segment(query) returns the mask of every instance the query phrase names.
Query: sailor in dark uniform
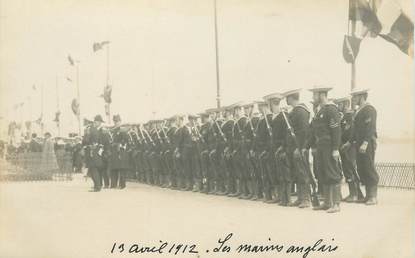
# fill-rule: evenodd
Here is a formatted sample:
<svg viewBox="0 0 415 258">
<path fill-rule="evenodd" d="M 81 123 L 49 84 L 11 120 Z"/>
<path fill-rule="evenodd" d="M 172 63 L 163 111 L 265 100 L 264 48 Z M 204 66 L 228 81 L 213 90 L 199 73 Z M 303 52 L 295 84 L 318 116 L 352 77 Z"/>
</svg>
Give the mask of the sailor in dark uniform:
<svg viewBox="0 0 415 258">
<path fill-rule="evenodd" d="M 353 135 L 354 126 L 353 121 L 354 112 L 350 109 L 351 103 L 350 97 L 346 97 L 342 98 L 334 99 L 334 103 L 337 105 L 342 117 L 340 125 L 341 127 L 341 143 L 340 154 L 342 166 L 343 173 L 349 189 L 349 195 L 342 200 L 346 202 L 357 202 L 360 197 L 361 200 L 364 196 L 359 196 L 359 192 L 361 195 L 360 185 L 360 181 L 357 173 L 356 164 L 356 150 L 354 146 L 347 147 L 347 142 L 350 142 Z"/>
<path fill-rule="evenodd" d="M 324 203 L 318 207 L 314 207 L 315 210 L 325 210 L 329 213 L 339 212 L 340 210 L 342 173 L 340 163 L 340 155 L 339 151 L 341 139 L 341 130 L 340 125 L 341 115 L 336 105 L 327 98 L 328 92 L 332 89 L 329 87 L 317 86 L 309 90 L 313 92 L 313 101 L 319 104 L 319 108 L 313 120 L 312 127 L 315 139 L 315 144 L 311 147 L 316 149 L 317 164 L 317 169 L 321 175 L 324 196 Z"/>
<path fill-rule="evenodd" d="M 286 137 L 287 129 L 286 123 L 280 109 L 280 102 L 283 98 L 282 94 L 278 93 L 274 93 L 268 95 L 263 98 L 268 103 L 269 103 L 272 114 L 272 117 L 270 121 L 270 125 L 272 129 L 272 142 L 270 160 L 270 166 L 272 169 L 271 173 L 272 177 L 272 183 L 271 188 L 273 191 L 273 198 L 284 206 L 287 205 L 288 199 L 286 196 L 287 192 L 286 185 L 284 177 L 289 173 L 287 165 L 283 154 L 285 150 L 285 141 Z"/>
<path fill-rule="evenodd" d="M 375 155 L 377 147 L 377 120 L 377 111 L 372 105 L 367 102 L 368 90 L 364 89 L 365 90 L 356 90 L 351 92 L 353 106 L 358 106 L 354 116 L 354 131 L 351 142 L 347 143 L 345 147 L 349 147 L 354 142 L 357 153 L 356 163 L 357 161 L 357 171 L 363 185 L 365 185 L 366 195 L 363 201 L 366 205 L 373 205 L 377 204 L 377 189 L 379 180 L 379 176 L 376 170 L 375 163 Z"/>
<path fill-rule="evenodd" d="M 264 203 L 276 203 L 277 199 L 273 195 L 273 191 L 272 187 L 274 184 L 274 171 L 275 165 L 274 160 L 274 155 L 272 149 L 273 144 L 272 141 L 273 140 L 271 123 L 272 121 L 273 115 L 270 110 L 269 103 L 265 102 L 258 104 L 262 117 L 259 122 L 257 132 L 256 147 L 258 155 L 259 165 L 261 173 L 263 198 Z"/>
<path fill-rule="evenodd" d="M 306 142 L 308 138 L 309 130 L 310 112 L 307 106 L 300 102 L 300 90 L 298 89 L 284 93 L 287 103 L 292 108 L 289 113 L 288 120 L 290 124 L 292 131 L 287 133 L 286 152 L 291 169 L 292 180 L 296 183 L 298 195 L 298 199 L 293 203 L 288 200 L 289 205 L 296 206 L 300 208 L 305 208 L 310 206 L 310 200 L 311 196 L 310 189 L 310 179 L 306 169 L 307 163 L 305 160 L 306 146 Z M 287 178 L 287 182 L 291 179 Z M 288 183 L 287 187 L 289 187 Z"/>
<path fill-rule="evenodd" d="M 235 118 L 235 121 L 233 129 L 233 161 L 234 175 L 236 179 L 236 185 L 240 194 L 239 198 L 244 199 L 250 199 L 251 195 L 250 190 L 248 186 L 249 170 L 248 171 L 250 161 L 247 157 L 249 154 L 250 146 L 246 145 L 247 140 L 247 136 L 246 128 L 248 125 L 248 118 L 245 114 L 243 106 L 247 103 L 243 102 L 239 102 L 233 105 Z"/>
</svg>

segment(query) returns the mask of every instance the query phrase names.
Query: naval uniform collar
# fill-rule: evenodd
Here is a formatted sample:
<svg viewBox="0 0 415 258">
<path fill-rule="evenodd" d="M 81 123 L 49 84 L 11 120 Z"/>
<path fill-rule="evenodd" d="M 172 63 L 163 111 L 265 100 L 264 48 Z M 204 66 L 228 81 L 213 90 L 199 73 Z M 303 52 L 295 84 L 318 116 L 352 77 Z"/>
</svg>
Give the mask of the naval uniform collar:
<svg viewBox="0 0 415 258">
<path fill-rule="evenodd" d="M 303 103 L 299 103 L 295 105 L 294 105 L 292 109 L 291 108 L 291 112 L 297 107 L 303 108 L 305 110 L 309 113 L 310 113 L 310 111 L 307 106 Z"/>
<path fill-rule="evenodd" d="M 355 116 L 363 109 L 368 106 L 371 106 L 370 103 L 366 102 L 362 105 L 360 106 L 359 107 L 356 111 Z"/>
</svg>

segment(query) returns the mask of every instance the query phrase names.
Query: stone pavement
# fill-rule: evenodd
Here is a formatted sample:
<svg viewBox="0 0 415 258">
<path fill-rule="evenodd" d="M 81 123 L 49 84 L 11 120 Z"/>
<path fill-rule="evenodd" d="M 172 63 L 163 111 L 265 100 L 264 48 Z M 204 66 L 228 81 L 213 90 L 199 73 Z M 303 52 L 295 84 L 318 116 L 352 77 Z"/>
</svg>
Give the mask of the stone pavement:
<svg viewBox="0 0 415 258">
<path fill-rule="evenodd" d="M 352 257 L 356 258 L 383 257 L 414 257 L 414 219 L 415 191 L 383 189 L 379 191 L 380 205 L 369 207 L 359 204 L 342 204 L 342 213 L 330 214 L 309 209 L 303 210 L 226 197 L 206 195 L 198 193 L 175 191 L 131 182 L 124 190 L 104 190 L 99 193 L 87 192 L 92 182 L 79 176 L 72 181 L 64 182 L 18 182 L 0 183 L 0 257 L 100 257 L 173 257 L 178 244 L 188 245 L 184 253 L 182 247 L 175 257 L 303 257 L 305 248 L 312 245 L 320 239 L 324 239 L 319 246 L 326 244 L 338 248 L 332 252 L 310 252 L 305 257 Z M 281 252 L 273 251 L 258 253 L 237 252 L 239 244 L 264 245 L 284 245 Z M 159 246 L 166 241 L 167 245 L 162 254 L 136 253 L 127 253 L 129 248 L 135 244 L 142 246 Z M 227 246 L 231 249 L 229 253 L 215 252 L 219 246 L 218 239 L 222 240 L 231 233 L 233 234 L 220 250 Z M 114 242 L 125 244 L 123 253 L 111 252 Z M 290 245 L 304 246 L 303 252 L 293 253 L 286 253 Z M 191 244 L 195 244 L 194 248 L 198 253 L 188 253 Z M 167 253 L 174 243 L 173 251 Z"/>
</svg>

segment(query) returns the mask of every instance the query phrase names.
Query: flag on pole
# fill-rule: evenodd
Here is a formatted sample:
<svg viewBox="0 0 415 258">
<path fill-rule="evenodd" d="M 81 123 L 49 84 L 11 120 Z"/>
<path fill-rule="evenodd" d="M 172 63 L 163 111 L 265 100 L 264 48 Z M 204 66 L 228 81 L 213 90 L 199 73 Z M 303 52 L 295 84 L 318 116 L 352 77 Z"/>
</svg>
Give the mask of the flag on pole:
<svg viewBox="0 0 415 258">
<path fill-rule="evenodd" d="M 414 27 L 413 22 L 408 14 L 403 8 L 399 0 L 349 0 L 349 23 L 353 21 L 356 25 L 356 30 L 355 35 L 346 35 L 343 44 L 343 55 L 346 62 L 351 63 L 357 56 L 359 49 L 361 40 L 369 34 L 372 37 L 379 36 L 396 45 L 401 51 L 410 56 L 413 57 L 413 33 Z"/>
<path fill-rule="evenodd" d="M 378 20 L 381 26 L 381 31 L 379 32 L 379 36 L 392 43 L 398 47 L 401 51 L 410 56 L 413 57 L 413 51 L 414 25 L 411 19 L 411 12 L 406 12 L 401 4 L 399 0 L 389 0 L 375 1 L 371 0 L 374 2 L 374 9 L 376 13 Z"/>
<path fill-rule="evenodd" d="M 61 122 L 60 121 L 60 116 L 61 112 L 58 110 L 59 111 L 55 112 L 55 117 L 53 121 L 57 123 Z"/>
<path fill-rule="evenodd" d="M 102 97 L 106 103 L 111 103 L 112 101 L 111 94 L 112 96 L 112 86 L 110 85 L 106 85 L 108 86 L 104 87 L 104 92 L 98 97 Z"/>
<path fill-rule="evenodd" d="M 104 41 L 100 42 L 97 42 L 93 43 L 93 52 L 95 52 L 103 48 L 103 46 L 104 46 L 110 43 L 109 41 Z"/>
<path fill-rule="evenodd" d="M 33 84 L 32 87 L 32 88 L 35 92 L 37 89 L 35 84 Z"/>
<path fill-rule="evenodd" d="M 79 108 L 79 103 L 77 98 L 75 98 L 72 100 L 71 107 L 71 108 L 74 114 L 78 116 L 80 114 L 79 111 L 80 111 Z"/>
<path fill-rule="evenodd" d="M 67 81 L 72 83 L 73 82 L 71 78 L 67 76 L 66 75 L 66 79 Z"/>
<path fill-rule="evenodd" d="M 353 63 L 357 56 L 360 48 L 360 44 L 362 39 L 355 36 L 353 36 L 345 35 L 343 45 L 343 56 L 346 62 L 349 63 Z"/>
<path fill-rule="evenodd" d="M 70 65 L 73 66 L 74 66 L 74 62 L 73 58 L 69 55 L 68 56 L 68 60 Z"/>
</svg>

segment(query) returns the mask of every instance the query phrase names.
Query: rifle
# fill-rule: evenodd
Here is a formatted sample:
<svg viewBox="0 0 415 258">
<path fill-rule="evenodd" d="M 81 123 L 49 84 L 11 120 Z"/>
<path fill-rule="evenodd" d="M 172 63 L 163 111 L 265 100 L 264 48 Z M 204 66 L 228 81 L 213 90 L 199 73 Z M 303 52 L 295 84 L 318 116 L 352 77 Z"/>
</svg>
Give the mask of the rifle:
<svg viewBox="0 0 415 258">
<path fill-rule="evenodd" d="M 357 188 L 357 192 L 358 190 L 357 195 L 358 199 L 363 199 L 364 197 L 364 196 L 360 188 L 360 181 L 361 183 L 359 175 L 358 175 L 356 170 L 354 167 L 353 171 L 353 175 L 356 179 L 356 183 L 355 181 Z M 341 159 L 339 159 L 339 162 L 341 170 L 344 171 L 343 169 L 343 165 L 341 161 Z M 344 155 L 348 156 L 347 152 L 343 152 L 344 154 Z M 347 158 L 350 159 L 350 157 Z"/>
<path fill-rule="evenodd" d="M 198 137 L 201 141 L 203 143 L 205 143 L 205 141 L 200 133 L 200 130 L 199 132 L 198 128 L 196 123 L 193 128 L 194 128 L 196 133 Z"/>
<path fill-rule="evenodd" d="M 142 131 L 141 126 L 142 125 L 138 126 L 139 131 L 141 135 L 141 139 L 143 139 L 143 141 L 147 146 L 147 141 Z M 135 129 L 137 132 L 137 127 Z"/>
<path fill-rule="evenodd" d="M 317 185 L 315 181 L 309 165 L 304 158 L 301 152 L 301 150 L 299 150 L 300 152 L 301 160 L 306 170 L 308 176 L 311 182 L 312 192 L 312 206 L 315 207 L 320 206 L 316 189 Z M 294 139 L 297 148 L 299 148 L 298 140 L 285 114 L 284 110 L 281 111 L 289 131 L 291 135 Z"/>
<path fill-rule="evenodd" d="M 218 124 L 216 118 L 214 121 L 218 129 L 219 133 L 225 142 L 227 142 L 227 139 L 222 130 L 220 125 Z"/>
<path fill-rule="evenodd" d="M 169 136 L 167 134 L 164 129 L 164 127 L 166 123 L 166 122 L 165 120 L 161 127 L 163 133 L 165 137 L 167 144 L 170 144 Z"/>
<path fill-rule="evenodd" d="M 272 131 L 268 121 L 267 115 L 266 115 L 264 111 L 263 113 L 266 124 L 269 136 L 272 138 Z"/>
<path fill-rule="evenodd" d="M 149 139 L 151 144 L 154 146 L 155 146 L 155 144 L 153 140 L 149 134 L 145 129 L 143 129 L 145 130 L 141 129 L 143 132 L 144 130 L 144 132 Z"/>
<path fill-rule="evenodd" d="M 250 126 L 251 131 L 252 131 L 253 138 L 256 138 L 256 133 L 252 123 L 252 117 L 248 117 L 248 121 Z"/>
</svg>

